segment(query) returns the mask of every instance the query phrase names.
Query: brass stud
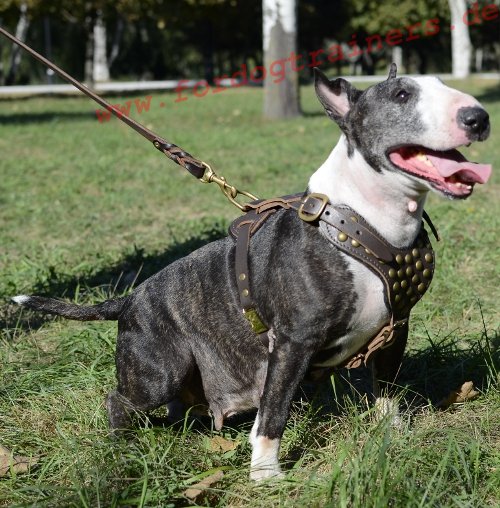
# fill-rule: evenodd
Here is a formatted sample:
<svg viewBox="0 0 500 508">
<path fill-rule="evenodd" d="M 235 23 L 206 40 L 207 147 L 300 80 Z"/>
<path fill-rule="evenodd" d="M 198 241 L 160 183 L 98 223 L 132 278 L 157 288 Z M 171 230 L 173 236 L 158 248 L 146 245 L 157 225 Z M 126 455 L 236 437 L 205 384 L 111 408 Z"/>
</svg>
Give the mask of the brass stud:
<svg viewBox="0 0 500 508">
<path fill-rule="evenodd" d="M 423 293 L 425 291 L 426 287 L 427 286 L 423 283 L 420 283 L 417 288 L 417 290 L 421 293 Z"/>
<path fill-rule="evenodd" d="M 408 265 L 409 264 L 413 262 L 413 256 L 410 254 L 406 254 L 405 257 L 405 261 Z"/>
<path fill-rule="evenodd" d="M 392 287 L 393 291 L 397 292 L 398 290 L 399 292 L 400 286 L 399 282 L 395 282 Z"/>
<path fill-rule="evenodd" d="M 397 273 L 395 269 L 391 268 L 388 273 L 389 277 L 394 278 L 396 277 Z"/>
<path fill-rule="evenodd" d="M 345 242 L 347 239 L 348 238 L 346 234 L 342 232 L 340 233 L 339 233 L 337 237 L 340 242 Z"/>
<path fill-rule="evenodd" d="M 352 216 L 350 217 L 352 221 L 357 222 L 358 222 L 358 218 L 354 216 Z"/>
<path fill-rule="evenodd" d="M 159 148 L 160 146 L 160 145 L 159 141 L 156 141 L 153 143 L 156 148 Z"/>
<path fill-rule="evenodd" d="M 412 281 L 415 285 L 419 280 L 419 279 L 418 275 L 415 275 L 412 277 Z"/>
<path fill-rule="evenodd" d="M 365 252 L 370 255 L 372 255 L 372 252 L 368 249 L 365 248 Z"/>
<path fill-rule="evenodd" d="M 405 280 L 404 279 L 401 283 L 401 288 L 406 289 L 408 286 L 408 282 Z"/>
<path fill-rule="evenodd" d="M 239 276 L 239 280 L 242 281 L 244 281 L 246 279 L 246 275 L 245 273 L 241 273 Z"/>
<path fill-rule="evenodd" d="M 425 269 L 423 272 L 423 276 L 426 278 L 430 278 L 432 274 L 430 269 Z"/>
<path fill-rule="evenodd" d="M 413 290 L 414 289 L 410 288 L 406 291 L 406 295 L 409 296 L 411 296 L 413 294 Z"/>
<path fill-rule="evenodd" d="M 433 258 L 432 254 L 428 253 L 425 254 L 425 259 L 428 263 L 432 263 L 433 262 Z"/>
<path fill-rule="evenodd" d="M 396 303 L 400 302 L 401 298 L 401 295 L 397 294 L 399 295 L 396 295 L 394 300 L 395 300 Z"/>
<path fill-rule="evenodd" d="M 351 239 L 351 244 L 352 246 L 357 248 L 360 245 L 358 241 L 353 239 L 352 241 Z"/>
<path fill-rule="evenodd" d="M 413 275 L 413 269 L 412 267 L 408 267 L 407 269 L 406 267 L 406 275 L 409 276 Z"/>
<path fill-rule="evenodd" d="M 395 259 L 396 259 L 396 262 L 401 265 L 402 263 L 403 265 L 403 256 L 400 254 L 398 254 Z"/>
<path fill-rule="evenodd" d="M 249 295 L 249 291 L 248 289 L 244 289 L 241 294 L 243 295 L 241 296 L 247 297 Z"/>
<path fill-rule="evenodd" d="M 415 266 L 417 270 L 421 270 L 423 269 L 423 265 L 422 260 L 421 262 L 420 260 L 416 262 Z"/>
<path fill-rule="evenodd" d="M 417 302 L 418 298 L 415 296 L 413 296 L 410 300 L 411 303 L 414 304 Z"/>
<path fill-rule="evenodd" d="M 418 249 L 413 249 L 412 251 L 412 255 L 417 258 L 418 258 L 420 254 Z"/>
<path fill-rule="evenodd" d="M 404 271 L 403 269 L 399 269 L 397 273 L 397 274 L 400 279 L 404 277 Z"/>
</svg>

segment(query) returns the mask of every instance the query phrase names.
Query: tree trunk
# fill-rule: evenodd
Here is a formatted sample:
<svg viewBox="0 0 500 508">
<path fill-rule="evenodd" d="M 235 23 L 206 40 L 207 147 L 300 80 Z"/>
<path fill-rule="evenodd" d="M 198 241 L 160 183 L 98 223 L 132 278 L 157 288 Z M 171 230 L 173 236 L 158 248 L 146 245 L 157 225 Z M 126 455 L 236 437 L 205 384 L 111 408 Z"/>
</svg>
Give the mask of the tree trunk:
<svg viewBox="0 0 500 508">
<path fill-rule="evenodd" d="M 300 115 L 300 109 L 298 79 L 298 72 L 291 67 L 291 62 L 287 61 L 292 53 L 296 53 L 296 40 L 297 36 L 296 19 L 296 0 L 263 0 L 263 42 L 265 75 L 264 84 L 264 116 L 271 119 L 277 119 L 294 117 Z M 296 68 L 301 65 L 300 61 L 295 63 Z"/>
<path fill-rule="evenodd" d="M 88 86 L 93 86 L 93 80 L 94 44 L 94 34 L 95 16 L 95 12 L 88 3 L 86 8 L 88 8 L 85 19 L 86 44 L 85 49 L 84 74 L 84 83 Z"/>
<path fill-rule="evenodd" d="M 467 5 L 466 0 L 448 0 L 451 14 L 451 19 L 452 67 L 452 73 L 454 78 L 462 78 L 467 77 L 470 73 L 470 69 L 472 49 L 467 22 Z"/>
<path fill-rule="evenodd" d="M 120 52 L 121 42 L 125 24 L 124 20 L 122 16 L 118 16 L 115 31 L 111 48 L 110 55 L 108 61 L 108 65 L 110 69 L 118 56 Z"/>
<path fill-rule="evenodd" d="M 109 81 L 110 77 L 107 55 L 106 44 L 106 27 L 102 15 L 102 11 L 98 9 L 93 29 L 94 40 L 93 63 L 93 82 L 102 82 Z"/>
<path fill-rule="evenodd" d="M 397 67 L 399 72 L 403 72 L 403 50 L 401 46 L 393 46 L 392 51 L 391 61 L 396 64 Z"/>
<path fill-rule="evenodd" d="M 12 47 L 10 65 L 5 81 L 6 86 L 14 84 L 19 66 L 21 61 L 22 53 L 21 48 L 17 44 L 13 43 Z M 16 28 L 15 35 L 20 41 L 25 42 L 29 24 L 29 20 L 27 15 L 28 7 L 26 1 L 20 4 L 20 16 Z"/>
<path fill-rule="evenodd" d="M 45 55 L 48 60 L 52 60 L 52 48 L 51 25 L 49 16 L 44 16 L 43 20 L 44 32 Z M 47 84 L 52 84 L 53 82 L 54 71 L 48 67 L 46 70 Z"/>
</svg>

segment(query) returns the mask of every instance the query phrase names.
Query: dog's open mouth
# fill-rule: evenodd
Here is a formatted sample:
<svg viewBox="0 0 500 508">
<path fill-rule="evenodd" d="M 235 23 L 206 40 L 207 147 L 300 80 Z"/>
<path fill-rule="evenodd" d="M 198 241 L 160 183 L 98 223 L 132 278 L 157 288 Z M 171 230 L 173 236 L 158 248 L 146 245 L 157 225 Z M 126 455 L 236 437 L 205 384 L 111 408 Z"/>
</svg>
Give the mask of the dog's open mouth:
<svg viewBox="0 0 500 508">
<path fill-rule="evenodd" d="M 390 151 L 388 157 L 395 166 L 412 175 L 430 182 L 435 189 L 453 198 L 467 198 L 472 192 L 475 183 L 484 184 L 490 176 L 492 168 L 490 164 L 481 164 L 468 161 L 458 150 L 454 149 L 443 151 L 436 151 L 418 146 L 405 146 Z"/>
</svg>

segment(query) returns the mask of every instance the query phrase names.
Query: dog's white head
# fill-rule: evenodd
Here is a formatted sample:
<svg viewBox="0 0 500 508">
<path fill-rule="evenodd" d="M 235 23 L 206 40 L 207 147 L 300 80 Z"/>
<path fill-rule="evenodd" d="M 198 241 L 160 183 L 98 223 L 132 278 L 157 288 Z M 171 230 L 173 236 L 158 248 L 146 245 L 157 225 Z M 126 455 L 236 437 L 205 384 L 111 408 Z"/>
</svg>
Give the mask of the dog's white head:
<svg viewBox="0 0 500 508">
<path fill-rule="evenodd" d="M 331 81 L 319 70 L 315 68 L 315 86 L 317 95 L 328 116 L 337 123 L 346 136 L 349 156 L 356 150 L 376 172 L 398 172 L 411 180 L 412 185 L 421 188 L 422 192 L 433 189 L 453 199 L 469 197 L 476 183 L 486 183 L 491 173 L 491 165 L 469 162 L 456 148 L 473 142 L 485 140 L 489 135 L 490 127 L 488 114 L 476 99 L 471 96 L 447 87 L 436 77 L 396 77 L 396 65 L 392 64 L 388 79 L 363 91 L 358 90 L 342 78 Z"/>
</svg>

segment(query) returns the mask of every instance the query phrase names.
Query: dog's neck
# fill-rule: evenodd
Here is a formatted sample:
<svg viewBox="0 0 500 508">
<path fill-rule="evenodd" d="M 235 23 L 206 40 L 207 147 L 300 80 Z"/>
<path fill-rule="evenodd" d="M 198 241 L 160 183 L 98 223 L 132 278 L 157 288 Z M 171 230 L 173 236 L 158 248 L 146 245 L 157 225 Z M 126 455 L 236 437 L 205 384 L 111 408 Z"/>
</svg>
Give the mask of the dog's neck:
<svg viewBox="0 0 500 508">
<path fill-rule="evenodd" d="M 423 209 L 427 192 L 418 183 L 401 173 L 384 170 L 377 172 L 367 163 L 358 151 L 354 151 L 351 157 L 347 156 L 347 140 L 342 136 L 326 161 L 311 177 L 308 191 L 326 194 L 333 205 L 347 205 L 364 217 L 387 241 L 397 247 L 404 247 L 413 243 L 421 227 Z"/>
</svg>

